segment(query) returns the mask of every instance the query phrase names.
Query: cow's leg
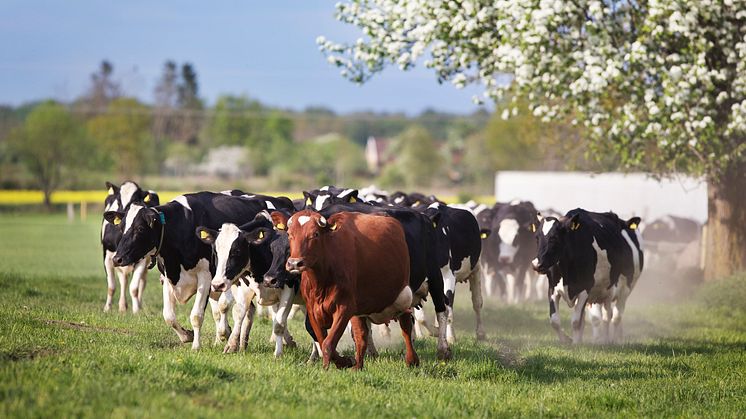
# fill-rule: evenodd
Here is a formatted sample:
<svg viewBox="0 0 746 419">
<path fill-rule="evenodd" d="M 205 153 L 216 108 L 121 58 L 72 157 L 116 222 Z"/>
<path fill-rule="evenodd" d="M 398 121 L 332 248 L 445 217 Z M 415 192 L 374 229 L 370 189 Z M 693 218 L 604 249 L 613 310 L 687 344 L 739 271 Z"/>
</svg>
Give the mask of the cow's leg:
<svg viewBox="0 0 746 419">
<path fill-rule="evenodd" d="M 197 273 L 197 288 L 194 299 L 194 304 L 190 314 L 190 319 L 194 334 L 194 338 L 192 342 L 192 350 L 200 350 L 201 327 L 203 323 L 205 310 L 210 292 L 210 280 L 209 273 Z"/>
<path fill-rule="evenodd" d="M 366 319 L 366 340 L 367 352 L 368 356 L 373 357 L 379 357 L 379 352 L 378 352 L 373 339 L 372 327 L 372 323 L 370 319 Z M 377 326 L 379 329 L 384 328 L 388 329 L 388 325 L 382 324 Z M 354 324 L 353 327 L 354 330 Z"/>
<path fill-rule="evenodd" d="M 485 292 L 487 296 L 491 298 L 495 295 L 497 284 L 496 277 L 495 279 L 496 274 L 495 270 L 487 266 L 480 263 L 482 273 L 483 273 L 482 277 L 484 285 Z"/>
<path fill-rule="evenodd" d="M 239 350 L 243 352 L 247 349 L 248 340 L 250 332 L 252 328 L 256 310 L 257 306 L 251 299 L 247 300 L 248 307 L 248 311 L 245 318 L 241 324 L 240 333 L 240 339 Z"/>
<path fill-rule="evenodd" d="M 119 280 L 120 287 L 119 310 L 121 312 L 126 312 L 128 308 L 128 305 L 126 300 L 126 296 L 128 288 L 127 286 L 128 278 L 128 274 L 122 269 L 115 269 Z"/>
<path fill-rule="evenodd" d="M 438 359 L 445 360 L 451 359 L 452 353 L 447 340 L 446 336 L 447 316 L 447 312 L 437 312 L 436 315 L 438 322 L 438 326 L 439 330 L 438 335 L 437 351 L 437 355 Z"/>
<path fill-rule="evenodd" d="M 505 278 L 506 298 L 508 304 L 513 304 L 517 303 L 516 290 L 516 276 L 511 272 L 505 274 Z"/>
<path fill-rule="evenodd" d="M 358 370 L 362 370 L 364 363 L 364 356 L 367 349 L 368 342 L 371 334 L 369 329 L 368 320 L 355 316 L 349 320 L 352 326 L 353 338 L 355 345 L 355 364 L 352 369 Z"/>
<path fill-rule="evenodd" d="M 425 312 L 424 307 L 419 308 L 415 308 L 414 311 L 415 322 L 414 325 L 414 330 L 417 337 L 423 338 L 429 336 L 438 336 L 438 328 L 432 325 L 427 321 Z"/>
<path fill-rule="evenodd" d="M 305 315 L 306 311 L 305 306 L 301 304 L 293 304 L 288 316 L 288 319 L 293 319 L 296 313 L 299 311 Z"/>
<path fill-rule="evenodd" d="M 145 268 L 142 273 L 139 283 L 138 292 L 138 301 L 141 309 L 143 308 L 143 304 L 144 292 L 147 284 L 148 272 L 148 267 L 150 264 L 150 260 L 148 257 L 148 261 L 145 265 Z"/>
<path fill-rule="evenodd" d="M 278 357 L 282 356 L 283 348 L 283 338 L 289 337 L 288 345 L 297 346 L 287 330 L 287 318 L 291 309 L 296 292 L 292 287 L 284 287 L 281 292 L 280 299 L 274 314 L 273 325 L 273 334 L 276 336 L 274 356 Z"/>
<path fill-rule="evenodd" d="M 142 295 L 140 293 L 142 284 L 145 280 L 145 277 L 147 273 L 147 266 L 149 262 L 149 258 L 146 257 L 135 265 L 129 288 L 129 292 L 132 300 L 133 312 L 135 313 L 140 312 Z"/>
<path fill-rule="evenodd" d="M 612 302 L 610 299 L 603 303 L 602 329 L 602 337 L 605 343 L 610 343 L 610 325 L 612 313 Z"/>
<path fill-rule="evenodd" d="M 222 353 L 233 353 L 238 351 L 243 327 L 243 323 L 248 322 L 244 319 L 246 317 L 254 294 L 249 288 L 242 284 L 232 286 L 233 294 L 235 298 L 235 303 L 232 310 L 234 325 L 227 342 Z"/>
<path fill-rule="evenodd" d="M 596 303 L 594 304 L 590 304 L 589 311 L 591 321 L 594 343 L 603 343 L 601 328 L 602 326 L 602 304 Z"/>
<path fill-rule="evenodd" d="M 212 315 L 215 323 L 216 333 L 214 344 L 217 345 L 228 339 L 231 334 L 231 329 L 228 320 L 228 312 L 235 301 L 231 287 L 222 293 L 210 293 L 209 303 L 210 303 Z"/>
<path fill-rule="evenodd" d="M 548 288 L 548 276 L 544 274 L 540 274 L 536 276 L 534 283 L 534 288 L 536 296 L 535 298 L 538 302 L 541 300 L 543 295 L 546 295 Z"/>
<path fill-rule="evenodd" d="M 313 329 L 309 316 L 308 308 L 306 308 L 305 313 L 305 319 L 304 324 L 306 330 L 312 339 L 312 349 L 307 362 L 309 364 L 316 362 L 320 357 L 321 352 L 321 347 L 316 334 Z"/>
<path fill-rule="evenodd" d="M 115 253 L 107 250 L 104 255 L 104 265 L 106 274 L 107 282 L 107 298 L 103 310 L 107 313 L 111 308 L 112 302 L 116 287 L 115 268 L 113 262 L 113 257 Z"/>
<path fill-rule="evenodd" d="M 333 360 L 338 369 L 347 368 L 352 366 L 352 360 L 341 356 L 337 353 L 336 348 L 339 341 L 342 336 L 351 317 L 347 312 L 346 308 L 344 307 L 338 307 L 333 316 L 332 324 L 327 336 L 324 339 L 322 344 L 324 369 L 328 368 L 329 362 Z"/>
<path fill-rule="evenodd" d="M 561 343 L 569 343 L 573 341 L 562 329 L 561 325 L 561 321 L 558 310 L 559 308 L 559 301 L 561 297 L 560 293 L 553 288 L 550 288 L 547 292 L 549 304 L 550 324 L 557 334 L 558 338 Z"/>
<path fill-rule="evenodd" d="M 622 319 L 626 305 L 626 301 L 630 293 L 630 289 L 625 285 L 621 285 L 618 292 L 616 304 L 613 305 L 611 323 L 613 327 L 613 337 L 612 339 L 614 343 L 623 343 L 623 332 Z"/>
<path fill-rule="evenodd" d="M 419 359 L 415 351 L 412 341 L 412 335 L 411 337 L 413 319 L 411 313 L 406 312 L 399 316 L 399 321 L 401 328 L 402 336 L 404 339 L 406 349 L 406 353 L 405 357 L 407 366 L 411 367 L 415 366 L 419 366 Z"/>
<path fill-rule="evenodd" d="M 446 311 L 447 315 L 446 332 L 446 338 L 449 344 L 453 344 L 455 341 L 455 334 L 453 328 L 453 307 L 455 296 L 456 279 L 449 265 L 447 265 L 441 269 L 446 299 Z"/>
<path fill-rule="evenodd" d="M 582 343 L 583 336 L 584 318 L 584 312 L 588 296 L 587 292 L 584 289 L 578 296 L 575 305 L 572 317 L 573 339 L 573 344 L 578 344 Z"/>
<path fill-rule="evenodd" d="M 193 331 L 187 330 L 180 325 L 176 319 L 175 309 L 176 303 L 176 299 L 173 293 L 172 286 L 168 278 L 162 278 L 163 286 L 162 284 L 163 296 L 163 316 L 167 325 L 174 329 L 182 343 L 192 342 L 194 338 L 194 334 Z"/>
<path fill-rule="evenodd" d="M 480 266 L 477 264 L 474 270 L 468 278 L 471 295 L 472 305 L 475 314 L 476 324 L 476 340 L 486 340 L 486 335 L 484 331 L 481 315 L 481 310 L 483 306 L 481 279 L 482 278 Z"/>
</svg>

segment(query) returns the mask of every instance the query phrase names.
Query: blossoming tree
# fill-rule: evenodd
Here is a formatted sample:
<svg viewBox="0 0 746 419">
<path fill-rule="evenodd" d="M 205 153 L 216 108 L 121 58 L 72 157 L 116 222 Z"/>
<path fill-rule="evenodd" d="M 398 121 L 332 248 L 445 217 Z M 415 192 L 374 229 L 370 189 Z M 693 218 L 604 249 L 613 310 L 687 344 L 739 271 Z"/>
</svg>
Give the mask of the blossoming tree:
<svg viewBox="0 0 746 419">
<path fill-rule="evenodd" d="M 352 44 L 339 44 L 321 37 L 317 41 L 331 63 L 341 67 L 343 76 L 361 84 L 390 64 L 406 71 L 423 57 L 425 66 L 435 71 L 439 82 L 448 81 L 460 88 L 468 84 L 481 84 L 484 94 L 475 101 L 492 100 L 502 107 L 504 119 L 515 113 L 512 100 L 522 98 L 529 102 L 531 111 L 544 120 L 567 118 L 585 127 L 593 156 L 615 153 L 625 169 L 642 169 L 660 176 L 682 173 L 704 176 L 708 183 L 709 210 L 706 276 L 713 279 L 746 268 L 746 4 L 736 0 L 705 0 L 694 2 L 679 0 L 504 0 L 353 0 L 337 5 L 337 19 L 359 27 L 363 36 Z"/>
</svg>

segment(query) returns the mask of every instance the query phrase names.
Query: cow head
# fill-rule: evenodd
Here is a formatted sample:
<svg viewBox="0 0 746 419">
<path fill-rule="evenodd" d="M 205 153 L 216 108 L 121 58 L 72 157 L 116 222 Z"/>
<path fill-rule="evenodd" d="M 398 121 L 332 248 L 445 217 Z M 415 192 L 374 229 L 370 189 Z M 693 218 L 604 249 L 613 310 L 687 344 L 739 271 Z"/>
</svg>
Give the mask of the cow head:
<svg viewBox="0 0 746 419">
<path fill-rule="evenodd" d="M 534 241 L 533 236 L 538 228 L 538 223 L 537 213 L 532 204 L 525 202 L 514 203 L 500 206 L 493 220 L 492 234 L 496 235 L 499 242 L 499 250 L 498 265 L 511 265 L 522 246 L 526 246 L 526 249 L 534 246 Z"/>
<path fill-rule="evenodd" d="M 579 214 L 576 214 L 571 217 L 563 217 L 559 219 L 554 217 L 548 217 L 541 220 L 539 228 L 536 233 L 537 243 L 537 257 L 533 263 L 533 267 L 537 272 L 545 274 L 559 261 L 562 251 L 563 245 L 566 241 L 569 234 L 574 234 L 582 228 L 579 218 Z"/>
<path fill-rule="evenodd" d="M 158 214 L 155 210 L 133 203 L 126 212 L 114 211 L 108 211 L 104 213 L 104 218 L 109 222 L 120 228 L 123 234 L 116 251 L 113 260 L 115 266 L 127 266 L 135 263 L 150 253 L 155 251 L 160 243 L 162 225 Z"/>
<path fill-rule="evenodd" d="M 251 268 L 250 246 L 259 246 L 266 240 L 271 229 L 271 225 L 266 216 L 260 212 L 252 222 L 248 224 L 247 231 L 242 230 L 233 223 L 224 223 L 218 231 L 202 226 L 197 227 L 195 233 L 202 242 L 212 246 L 215 256 L 216 271 L 211 283 L 211 287 L 214 292 L 224 292 Z"/>
<path fill-rule="evenodd" d="M 287 271 L 285 267 L 290 255 L 289 241 L 287 231 L 287 225 L 289 218 L 286 214 L 276 211 L 271 214 L 274 230 L 266 232 L 272 258 L 272 262 L 264 276 L 263 283 L 264 286 L 274 288 L 281 288 L 285 286 L 288 281 L 292 279 L 292 274 Z"/>
<path fill-rule="evenodd" d="M 319 211 L 331 205 L 343 203 L 354 203 L 359 201 L 358 196 L 358 191 L 355 189 L 343 189 L 332 186 L 324 186 L 323 188 L 303 192 L 305 200 L 305 208 Z"/>
<path fill-rule="evenodd" d="M 288 221 L 288 235 L 290 250 L 290 254 L 286 264 L 286 269 L 293 274 L 298 274 L 310 267 L 315 266 L 321 259 L 321 255 L 323 246 L 323 242 L 329 234 L 337 231 L 338 227 L 336 221 L 338 214 L 336 214 L 328 220 L 323 216 L 317 212 L 309 210 L 304 210 L 293 215 Z"/>
</svg>

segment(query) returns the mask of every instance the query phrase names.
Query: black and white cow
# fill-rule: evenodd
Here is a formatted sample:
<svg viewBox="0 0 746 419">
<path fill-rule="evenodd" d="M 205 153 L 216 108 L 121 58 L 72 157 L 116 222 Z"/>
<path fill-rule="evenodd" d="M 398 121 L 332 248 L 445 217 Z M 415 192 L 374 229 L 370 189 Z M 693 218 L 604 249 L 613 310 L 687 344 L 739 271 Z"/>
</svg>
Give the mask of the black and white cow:
<svg viewBox="0 0 746 419">
<path fill-rule="evenodd" d="M 338 204 L 354 203 L 359 202 L 357 189 L 339 188 L 328 185 L 321 188 L 303 192 L 305 205 L 303 209 L 313 209 L 318 211 L 331 205 Z"/>
<path fill-rule="evenodd" d="M 693 278 L 701 279 L 701 247 L 702 227 L 696 220 L 670 215 L 666 215 L 647 224 L 641 234 L 645 242 L 648 266 L 652 269 L 670 273 L 675 272 L 678 277 L 695 275 Z"/>
<path fill-rule="evenodd" d="M 192 342 L 192 349 L 200 349 L 200 332 L 209 295 L 213 315 L 216 322 L 216 343 L 230 333 L 226 313 L 232 302 L 231 292 L 210 294 L 210 283 L 216 267 L 212 260 L 212 249 L 197 238 L 194 233 L 198 225 L 216 229 L 226 223 L 242 223 L 253 218 L 261 211 L 278 208 L 286 204 L 284 200 L 261 196 L 247 197 L 208 192 L 201 192 L 179 196 L 165 205 L 149 208 L 132 204 L 127 212 L 110 211 L 105 213 L 106 219 L 111 222 L 119 219 L 124 233 L 113 260 L 115 265 L 125 266 L 148 255 L 157 255 L 163 281 L 164 319 L 175 331 L 182 342 Z M 177 322 L 175 312 L 176 301 L 184 305 L 195 294 L 195 301 L 190 316 L 193 332 L 185 329 Z"/>
<path fill-rule="evenodd" d="M 417 192 L 407 193 L 401 191 L 397 191 L 389 196 L 388 201 L 390 204 L 404 207 L 418 207 L 422 206 L 426 207 L 436 202 L 445 205 L 445 203 L 433 195 L 426 196 L 425 194 Z"/>
<path fill-rule="evenodd" d="M 610 342 L 609 325 L 615 325 L 610 341 L 621 342 L 623 338 L 622 318 L 627 300 L 638 279 L 644 264 L 641 238 L 638 228 L 641 219 L 637 216 L 623 222 L 615 213 L 595 213 L 576 208 L 561 218 L 548 217 L 542 220 L 536 235 L 538 246 L 538 255 L 534 267 L 539 272 L 547 274 L 554 283 L 549 293 L 550 321 L 561 341 L 568 340 L 562 331 L 559 322 L 557 302 L 562 298 L 575 310 L 572 317 L 573 343 L 582 343 L 584 321 L 585 304 L 592 304 L 590 310 L 594 339 L 601 343 Z"/>
<path fill-rule="evenodd" d="M 277 224 L 273 223 L 268 213 L 263 211 L 257 215 L 254 220 L 239 227 L 231 223 L 226 223 L 217 231 L 204 227 L 198 227 L 196 233 L 202 241 L 213 246 L 216 258 L 216 271 L 211 284 L 213 291 L 223 291 L 231 287 L 236 301 L 233 311 L 234 328 L 224 349 L 224 353 L 236 352 L 239 348 L 245 350 L 253 319 L 252 301 L 256 295 L 259 305 L 276 307 L 273 318 L 273 334 L 272 339 L 275 344 L 275 357 L 281 357 L 283 350 L 283 341 L 290 346 L 295 346 L 295 342 L 287 329 L 287 318 L 293 304 L 304 304 L 298 292 L 300 277 L 286 272 L 284 265 L 289 247 L 284 222 L 278 218 Z M 282 256 L 286 256 L 284 261 L 275 261 Z M 275 211 L 276 216 L 280 216 L 280 212 Z"/>
<path fill-rule="evenodd" d="M 483 238 L 481 263 L 488 295 L 492 295 L 495 289 L 500 286 L 504 286 L 504 295 L 507 302 L 513 304 L 518 302 L 524 297 L 526 289 L 527 275 L 533 276 L 529 269 L 536 254 L 536 241 L 534 237 L 538 224 L 537 212 L 532 203 L 527 201 L 504 204 L 497 203 L 490 212 L 484 214 L 492 217 L 488 224 L 489 217 L 484 217 L 482 223 Z"/>
<path fill-rule="evenodd" d="M 127 288 L 128 276 L 132 275 L 129 290 L 132 302 L 133 313 L 137 313 L 142 307 L 142 297 L 147 281 L 147 272 L 150 262 L 148 257 L 126 266 L 114 266 L 113 258 L 122 235 L 120 228 L 103 219 L 101 230 L 101 242 L 103 249 L 103 262 L 107 279 L 108 290 L 104 311 L 110 311 L 116 286 L 116 276 L 119 280 L 120 288 L 119 311 L 127 311 L 127 304 L 125 293 Z M 159 205 L 159 198 L 156 192 L 142 190 L 136 182 L 126 181 L 120 187 L 106 181 L 107 193 L 104 205 L 104 211 L 126 211 L 132 203 L 138 203 L 148 206 L 154 206 Z"/>
<path fill-rule="evenodd" d="M 453 328 L 453 307 L 457 283 L 469 282 L 472 304 L 476 319 L 476 338 L 482 341 L 485 337 L 481 316 L 481 309 L 483 305 L 481 277 L 481 268 L 479 262 L 481 251 L 480 229 L 476 219 L 470 211 L 445 205 L 435 202 L 426 207 L 415 207 L 422 212 L 432 221 L 436 231 L 436 246 L 437 262 L 443 278 L 448 313 L 446 330 L 448 343 L 452 343 L 456 340 Z M 419 309 L 415 311 L 416 324 L 426 325 L 424 313 Z"/>
</svg>

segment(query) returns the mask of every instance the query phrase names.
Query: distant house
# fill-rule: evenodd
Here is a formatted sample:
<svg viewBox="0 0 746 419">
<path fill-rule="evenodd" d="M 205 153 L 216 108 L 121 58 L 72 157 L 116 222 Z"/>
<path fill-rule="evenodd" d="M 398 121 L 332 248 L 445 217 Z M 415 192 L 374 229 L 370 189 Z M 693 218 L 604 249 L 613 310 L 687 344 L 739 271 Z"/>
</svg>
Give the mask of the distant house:
<svg viewBox="0 0 746 419">
<path fill-rule="evenodd" d="M 365 150 L 365 157 L 367 162 L 368 170 L 372 173 L 378 173 L 381 169 L 384 166 L 391 161 L 390 157 L 385 154 L 392 140 L 387 139 L 377 138 L 370 136 L 367 140 Z"/>
</svg>

